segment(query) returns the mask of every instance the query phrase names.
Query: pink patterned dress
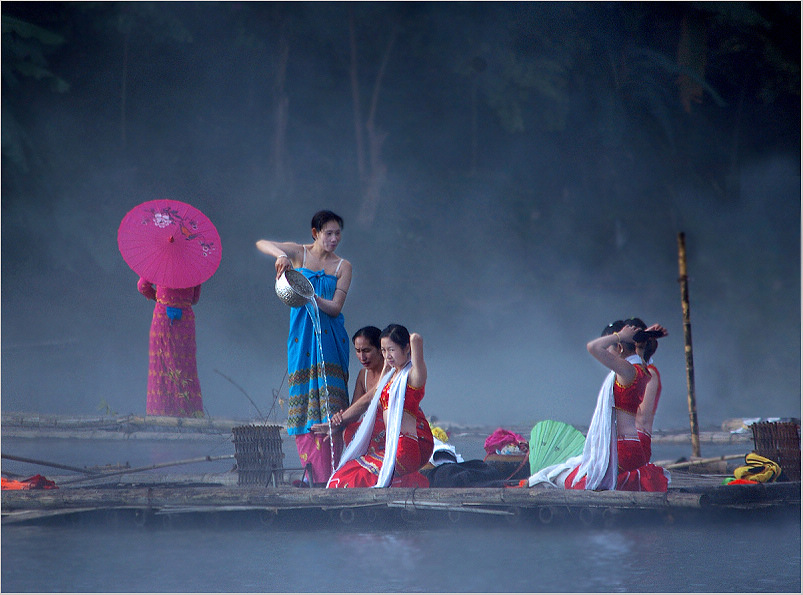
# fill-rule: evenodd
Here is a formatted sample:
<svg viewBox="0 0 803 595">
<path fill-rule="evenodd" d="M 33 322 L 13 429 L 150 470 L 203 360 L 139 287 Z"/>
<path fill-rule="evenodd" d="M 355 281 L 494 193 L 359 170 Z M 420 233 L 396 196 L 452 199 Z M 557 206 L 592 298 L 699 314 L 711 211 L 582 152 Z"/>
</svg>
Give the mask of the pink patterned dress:
<svg viewBox="0 0 803 595">
<path fill-rule="evenodd" d="M 147 388 L 146 415 L 186 417 L 203 417 L 203 406 L 196 362 L 195 319 L 191 306 L 199 301 L 201 286 L 183 289 L 174 289 L 155 285 L 140 277 L 138 284 L 139 293 L 156 301 L 150 330 L 149 351 L 149 370 Z"/>
</svg>

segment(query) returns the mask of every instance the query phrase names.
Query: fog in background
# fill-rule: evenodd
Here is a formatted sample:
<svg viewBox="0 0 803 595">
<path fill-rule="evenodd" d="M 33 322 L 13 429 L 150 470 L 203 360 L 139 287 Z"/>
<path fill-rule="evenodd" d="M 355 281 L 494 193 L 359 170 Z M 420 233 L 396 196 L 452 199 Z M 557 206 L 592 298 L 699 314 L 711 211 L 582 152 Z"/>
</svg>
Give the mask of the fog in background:
<svg viewBox="0 0 803 595">
<path fill-rule="evenodd" d="M 142 297 L 117 247 L 117 229 L 124 215 L 140 202 L 167 197 L 193 204 L 211 218 L 221 235 L 223 261 L 195 305 L 199 372 L 205 409 L 211 417 L 255 419 L 257 412 L 232 379 L 273 419 L 283 423 L 287 413 L 273 397 L 286 398 L 286 343 L 290 310 L 274 295 L 274 263 L 254 248 L 258 238 L 311 243 L 310 218 L 317 209 L 332 209 L 346 220 L 338 254 L 352 262 L 355 275 L 343 311 L 349 335 L 362 326 L 400 323 L 423 335 L 429 376 L 423 410 L 439 420 L 473 425 L 528 425 L 547 418 L 587 426 L 606 370 L 587 353 L 584 345 L 614 319 L 637 316 L 670 329 L 655 355 L 664 385 L 655 428 L 689 428 L 677 236 L 686 234 L 697 408 L 701 428 L 735 417 L 800 416 L 800 3 L 354 3 L 3 3 L 2 336 L 2 410 L 85 415 L 107 412 L 144 415 L 152 302 Z M 360 368 L 352 352 L 350 390 Z"/>
</svg>

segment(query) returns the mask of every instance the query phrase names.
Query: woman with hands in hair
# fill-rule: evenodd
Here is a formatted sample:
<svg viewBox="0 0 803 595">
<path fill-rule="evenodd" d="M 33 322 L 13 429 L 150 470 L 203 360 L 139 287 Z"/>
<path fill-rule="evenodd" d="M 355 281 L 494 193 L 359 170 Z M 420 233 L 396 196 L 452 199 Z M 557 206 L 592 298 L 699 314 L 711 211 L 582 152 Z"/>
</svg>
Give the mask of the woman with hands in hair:
<svg viewBox="0 0 803 595">
<path fill-rule="evenodd" d="M 598 393 L 597 404 L 586 437 L 583 453 L 564 462 L 543 469 L 529 478 L 529 486 L 545 483 L 568 489 L 644 491 L 668 491 L 669 474 L 663 469 L 648 463 L 636 426 L 636 415 L 651 377 L 636 349 L 635 335 L 647 325 L 636 319 L 618 320 L 605 328 L 599 337 L 587 343 L 587 351 L 610 371 Z"/>
<path fill-rule="evenodd" d="M 429 424 L 420 407 L 424 394 L 427 372 L 423 354 L 423 338 L 417 333 L 411 333 L 404 327 L 393 323 L 383 330 L 381 336 L 381 348 L 384 359 L 383 375 L 374 392 L 363 419 L 353 439 L 344 452 L 338 468 L 329 480 L 327 487 L 427 487 L 428 481 L 418 472 L 428 461 L 433 451 L 433 439 Z M 380 415 L 383 428 L 378 432 Z"/>
</svg>

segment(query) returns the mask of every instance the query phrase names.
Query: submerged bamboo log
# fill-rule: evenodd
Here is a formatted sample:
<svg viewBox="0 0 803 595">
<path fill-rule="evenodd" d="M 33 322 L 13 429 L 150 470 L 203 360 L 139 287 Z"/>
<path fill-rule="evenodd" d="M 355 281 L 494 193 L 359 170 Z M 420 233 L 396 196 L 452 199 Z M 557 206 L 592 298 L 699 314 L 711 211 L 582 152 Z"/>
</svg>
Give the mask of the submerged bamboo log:
<svg viewBox="0 0 803 595">
<path fill-rule="evenodd" d="M 691 329 L 687 270 L 686 258 L 685 235 L 682 231 L 678 236 L 679 270 L 679 280 L 681 287 L 681 293 L 683 317 L 688 395 L 688 403 L 690 420 L 692 451 L 692 456 L 697 457 L 701 456 L 695 392 Z"/>
<path fill-rule="evenodd" d="M 229 459 L 234 459 L 236 455 L 222 455 L 218 456 L 207 456 L 155 464 L 136 468 L 125 469 L 111 472 L 95 474 L 91 476 L 65 480 L 60 482 L 60 485 L 66 485 L 81 482 L 93 481 L 110 477 L 158 469 L 173 466 Z"/>
</svg>

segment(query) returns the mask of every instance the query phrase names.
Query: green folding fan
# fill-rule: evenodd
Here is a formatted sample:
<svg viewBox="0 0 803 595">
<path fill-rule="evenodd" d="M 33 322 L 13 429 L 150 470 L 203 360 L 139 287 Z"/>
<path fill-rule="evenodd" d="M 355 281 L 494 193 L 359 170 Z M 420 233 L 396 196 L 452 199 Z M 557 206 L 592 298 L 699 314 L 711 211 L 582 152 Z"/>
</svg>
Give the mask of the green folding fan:
<svg viewBox="0 0 803 595">
<path fill-rule="evenodd" d="M 582 454 L 585 438 L 581 432 L 569 424 L 551 420 L 544 420 L 536 424 L 532 430 L 529 445 L 529 451 L 530 473 L 533 474 L 548 466 L 563 462 L 570 458 Z"/>
</svg>

